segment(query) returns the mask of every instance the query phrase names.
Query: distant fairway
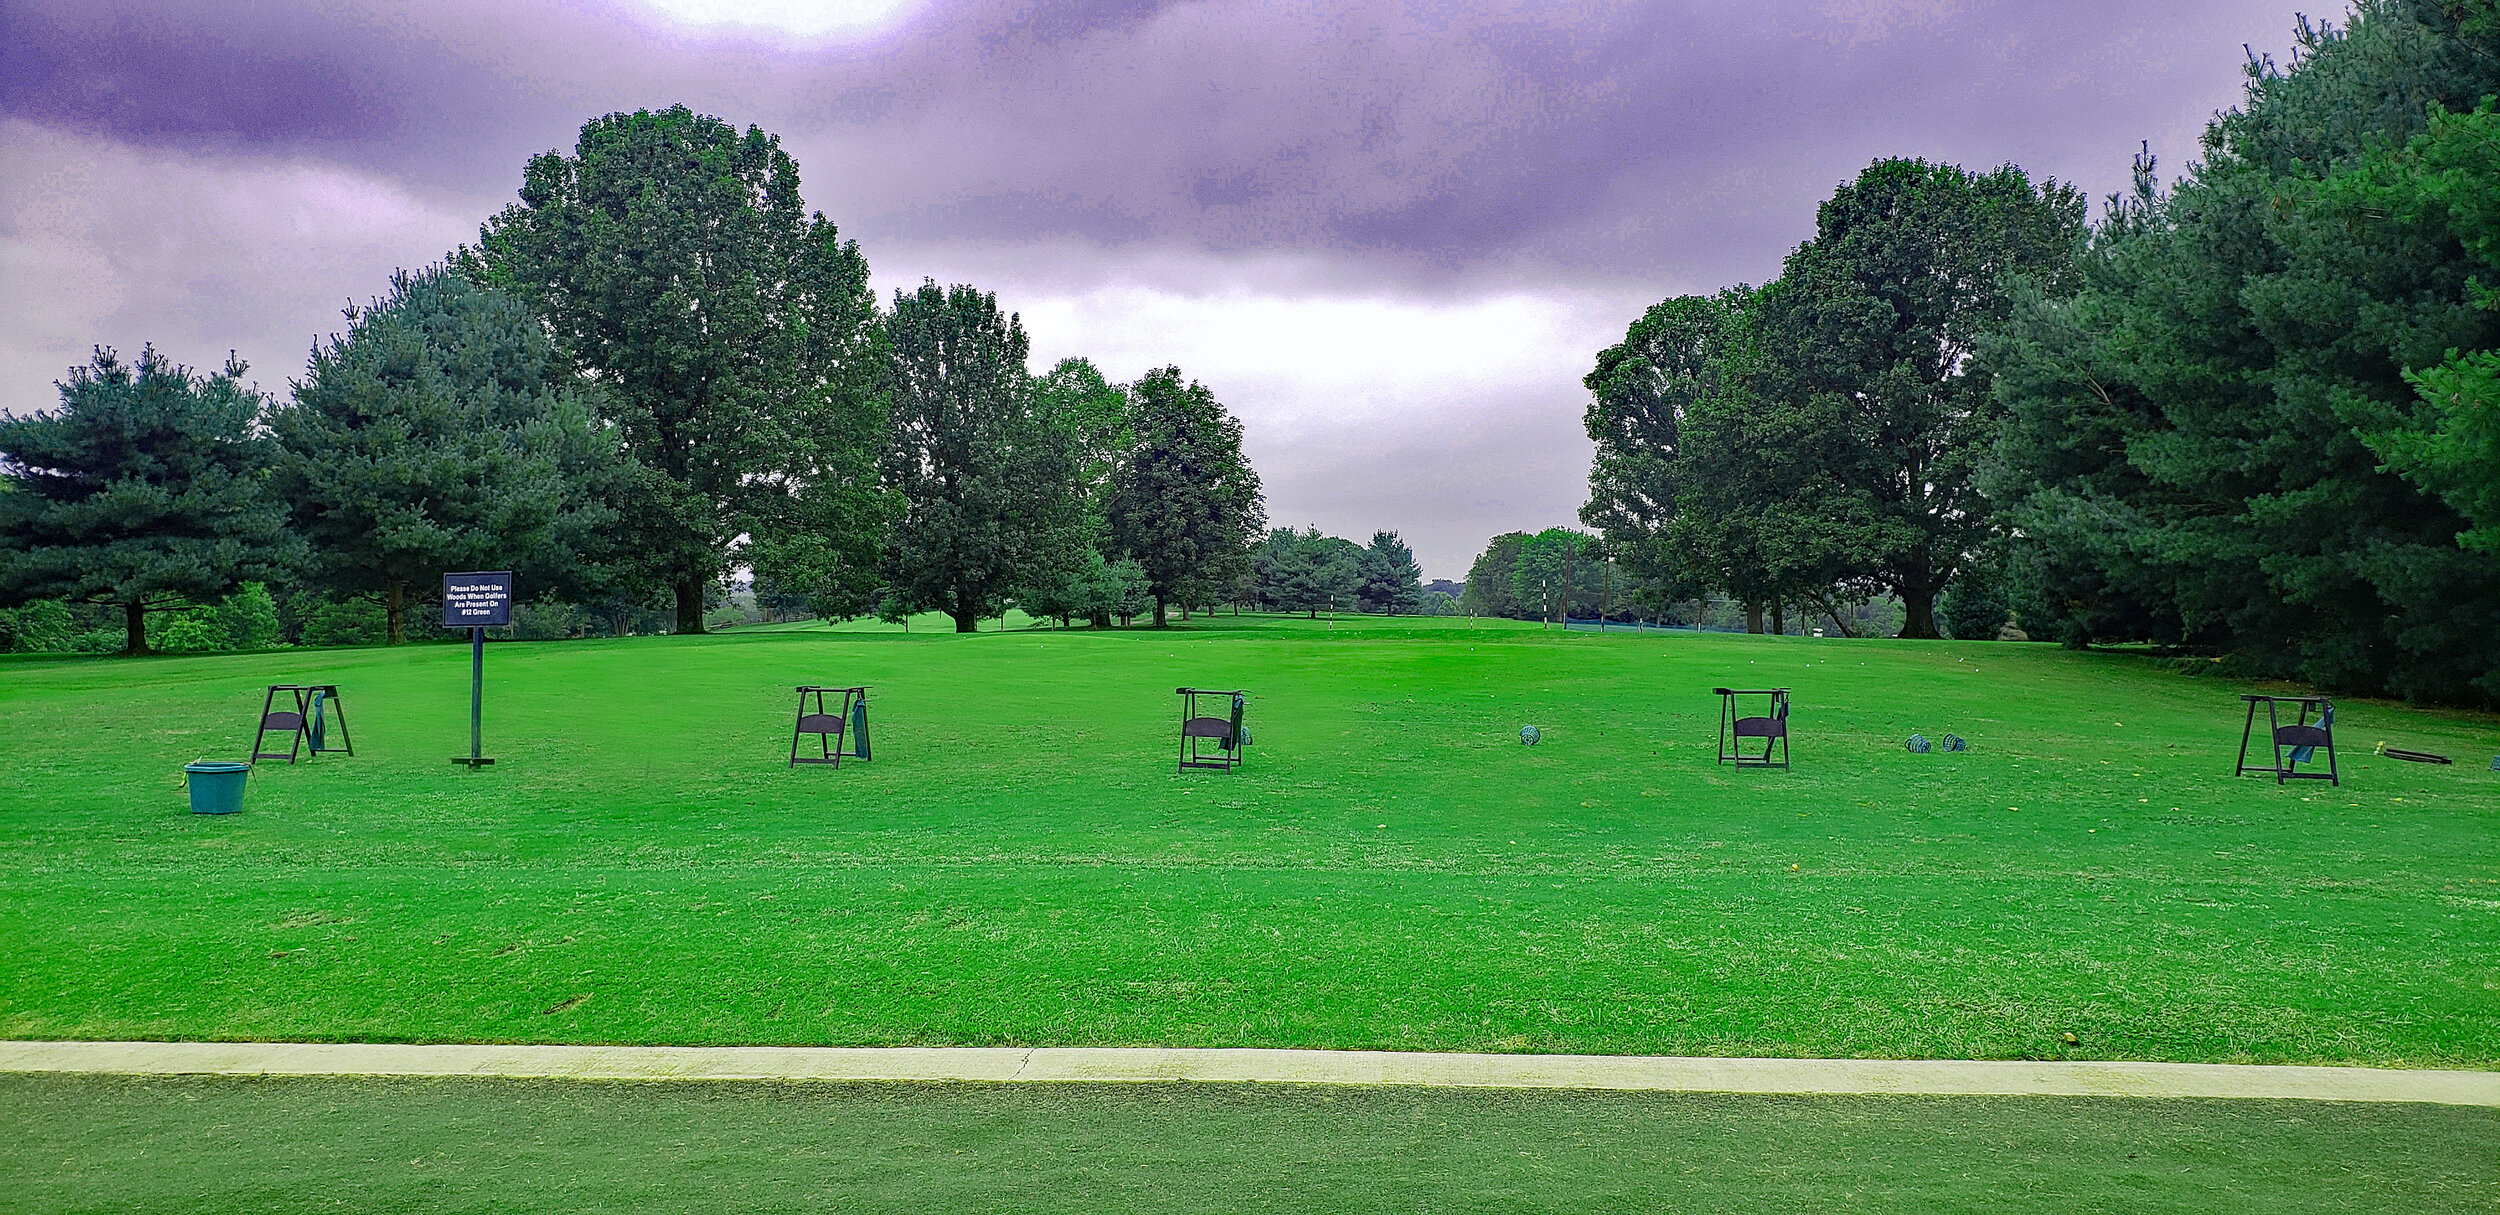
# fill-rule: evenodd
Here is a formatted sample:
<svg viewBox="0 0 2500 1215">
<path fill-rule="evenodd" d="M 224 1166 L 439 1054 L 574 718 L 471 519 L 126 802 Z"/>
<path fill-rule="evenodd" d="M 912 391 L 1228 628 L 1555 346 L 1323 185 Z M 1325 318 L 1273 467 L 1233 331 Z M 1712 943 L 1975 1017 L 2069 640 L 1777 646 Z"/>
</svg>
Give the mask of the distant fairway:
<svg viewBox="0 0 2500 1215">
<path fill-rule="evenodd" d="M 1511 622 L 1216 617 L 1161 633 L 787 628 L 706 637 L 498 645 L 488 651 L 487 772 L 464 773 L 466 649 L 438 646 L 163 659 L 0 662 L 0 1037 L 680 1043 L 1178 1045 L 1814 1056 L 2076 1058 L 2500 1067 L 2500 787 L 2493 720 L 2351 701 L 2338 714 L 2348 779 L 2341 791 L 2229 777 L 2244 687 L 2131 658 L 2025 646 L 1549 631 Z M 255 771 L 245 815 L 213 820 L 184 814 L 181 762 L 245 754 L 262 683 L 340 683 L 360 754 Z M 794 683 L 874 684 L 874 763 L 785 771 Z M 1717 683 L 1796 688 L 1796 770 L 1740 773 L 1711 764 Z M 1238 774 L 1173 774 L 1174 685 L 1249 687 L 1256 746 Z M 2371 759 L 2378 740 L 2459 757 L 2451 769 Z M 1969 754 L 1905 754 L 1911 731 L 1968 736 Z"/>
</svg>

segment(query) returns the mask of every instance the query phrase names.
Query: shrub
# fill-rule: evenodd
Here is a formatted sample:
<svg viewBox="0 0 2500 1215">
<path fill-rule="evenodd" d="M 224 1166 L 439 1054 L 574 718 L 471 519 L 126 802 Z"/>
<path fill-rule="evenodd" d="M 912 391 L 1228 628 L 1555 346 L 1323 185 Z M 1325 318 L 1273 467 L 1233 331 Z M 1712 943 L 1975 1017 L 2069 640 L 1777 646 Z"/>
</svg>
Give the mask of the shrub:
<svg viewBox="0 0 2500 1215">
<path fill-rule="evenodd" d="M 264 583 L 252 582 L 226 597 L 215 611 L 215 625 L 223 633 L 223 649 L 252 650 L 272 648 L 283 644 L 277 605 Z"/>
<path fill-rule="evenodd" d="M 149 622 L 152 648 L 169 653 L 200 653 L 231 649 L 214 609 L 194 608 L 189 610 L 161 613 Z"/>
<path fill-rule="evenodd" d="M 334 599 L 324 596 L 315 601 L 305 613 L 301 643 L 310 646 L 364 645 L 382 643 L 387 638 L 387 618 L 380 604 L 362 598 Z"/>
<path fill-rule="evenodd" d="M 68 652 L 74 648 L 77 632 L 71 612 L 65 605 L 53 600 L 36 600 L 11 611 L 0 611 L 0 652 L 39 653 Z"/>
<path fill-rule="evenodd" d="M 569 639 L 584 636 L 591 618 L 576 606 L 559 601 L 533 604 L 517 604 L 513 607 L 511 633 L 516 640 L 553 640 Z"/>
</svg>

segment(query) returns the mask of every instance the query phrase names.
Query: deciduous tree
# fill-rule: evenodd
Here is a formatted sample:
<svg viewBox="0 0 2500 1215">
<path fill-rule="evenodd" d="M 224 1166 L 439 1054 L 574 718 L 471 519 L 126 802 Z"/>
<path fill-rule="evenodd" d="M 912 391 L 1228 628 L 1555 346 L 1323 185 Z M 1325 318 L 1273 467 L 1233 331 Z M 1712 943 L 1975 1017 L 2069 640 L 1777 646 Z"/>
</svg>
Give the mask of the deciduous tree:
<svg viewBox="0 0 2500 1215">
<path fill-rule="evenodd" d="M 1864 590 L 1883 546 L 1870 507 L 1836 480 L 1835 466 L 1848 462 L 1830 402 L 1778 391 L 1761 325 L 1765 297 L 1784 285 L 1670 299 L 1648 310 L 1584 380 L 1592 396 L 1585 421 L 1598 450 L 1582 520 L 1600 528 L 1643 601 L 1657 605 L 1715 590 L 1743 604 L 1749 630 L 1757 632 L 1789 602 L 1814 604 L 1842 619 L 1832 605 Z"/>
<path fill-rule="evenodd" d="M 1460 599 L 1460 605 L 1473 614 L 1501 617 L 1525 617 L 1536 610 L 1535 605 L 1522 605 L 1514 592 L 1514 577 L 1520 551 L 1532 536 L 1526 532 L 1513 532 L 1494 537 L 1471 565 Z"/>
<path fill-rule="evenodd" d="M 884 481 L 899 497 L 903 510 L 884 560 L 889 612 L 946 611 L 963 633 L 1003 611 L 1013 589 L 1082 566 L 1084 514 L 1078 495 L 1076 454 L 1066 433 L 1037 414 L 1025 361 L 1030 346 L 1018 318 L 999 312 L 994 296 L 963 285 L 943 289 L 927 281 L 915 293 L 897 293 L 890 319 L 891 436 L 883 463 Z"/>
<path fill-rule="evenodd" d="M 825 217 L 802 207 L 798 167 L 773 136 L 679 108 L 599 117 L 583 127 L 573 156 L 550 152 L 530 160 L 518 203 L 492 219 L 460 262 L 467 272 L 525 299 L 548 324 L 572 368 L 596 383 L 637 467 L 620 529 L 652 579 L 675 594 L 678 631 L 702 632 L 704 590 L 724 576 L 740 535 L 781 526 L 840 531 L 825 546 L 856 564 L 886 519 L 860 487 L 875 451 L 876 309 L 863 256 Z M 829 479 L 836 489 L 813 509 L 785 509 Z"/>
<path fill-rule="evenodd" d="M 1126 387 L 1108 380 L 1090 360 L 1075 356 L 1062 360 L 1035 382 L 1036 409 L 1046 424 L 1062 432 L 1076 456 L 1076 486 L 1083 509 L 1081 544 L 1094 555 L 1080 560 L 1078 567 L 1063 567 L 1042 576 L 1059 578 L 1071 587 L 1093 587 L 1099 590 L 1079 596 L 1095 606 L 1084 613 L 1096 627 L 1107 627 L 1127 593 L 1124 586 L 1116 593 L 1099 589 L 1113 586 L 1111 567 L 1126 559 L 1114 556 L 1109 520 L 1113 490 L 1112 474 L 1131 450 L 1130 401 Z"/>
<path fill-rule="evenodd" d="M 1177 366 L 1149 372 L 1130 389 L 1129 449 L 1112 474 L 1108 520 L 1113 548 L 1144 568 L 1155 600 L 1154 621 L 1158 628 L 1167 624 L 1167 608 L 1174 603 L 1212 603 L 1225 596 L 1251 561 L 1250 545 L 1266 524 L 1259 479 L 1242 453 L 1242 426 L 1200 382 L 1184 380 Z"/>
<path fill-rule="evenodd" d="M 1560 624 L 1574 611 L 1594 613 L 1603 594 L 1606 578 L 1605 563 L 1596 536 L 1568 528 L 1549 528 L 1529 538 L 1520 546 L 1512 574 L 1512 594 L 1520 607 L 1537 613 L 1539 617 Z"/>
<path fill-rule="evenodd" d="M 1755 393 L 1809 411 L 1829 438 L 1826 479 L 1859 499 L 1870 528 L 1849 542 L 1905 605 L 1904 637 L 1934 638 L 1936 596 L 1993 528 L 1990 506 L 1973 484 L 1973 468 L 1995 439 L 1999 413 L 1988 365 L 1974 357 L 1980 335 L 2006 318 L 2018 276 L 2061 290 L 2084 236 L 2082 196 L 2053 180 L 2037 185 L 2012 165 L 1984 174 L 1917 160 L 1878 161 L 1820 207 L 1816 235 L 1787 258 L 1781 284 L 1761 301 L 1769 378 Z"/>
</svg>

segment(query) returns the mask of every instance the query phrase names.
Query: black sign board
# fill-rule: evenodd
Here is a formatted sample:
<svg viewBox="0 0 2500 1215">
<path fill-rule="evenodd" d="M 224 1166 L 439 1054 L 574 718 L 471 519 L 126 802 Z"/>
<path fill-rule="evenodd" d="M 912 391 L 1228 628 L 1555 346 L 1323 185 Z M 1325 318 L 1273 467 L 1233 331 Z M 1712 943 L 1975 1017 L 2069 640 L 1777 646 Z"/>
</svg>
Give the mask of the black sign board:
<svg viewBox="0 0 2500 1215">
<path fill-rule="evenodd" d="M 444 575 L 442 593 L 443 627 L 459 629 L 509 625 L 513 590 L 513 575 L 510 571 L 448 573 Z"/>
</svg>

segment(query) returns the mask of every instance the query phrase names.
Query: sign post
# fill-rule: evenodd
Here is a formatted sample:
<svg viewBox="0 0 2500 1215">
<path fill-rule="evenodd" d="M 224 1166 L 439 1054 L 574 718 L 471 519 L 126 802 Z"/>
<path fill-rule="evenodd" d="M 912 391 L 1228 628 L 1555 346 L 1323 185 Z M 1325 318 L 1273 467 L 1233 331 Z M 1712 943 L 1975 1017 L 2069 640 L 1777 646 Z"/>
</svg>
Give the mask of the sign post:
<svg viewBox="0 0 2500 1215">
<path fill-rule="evenodd" d="M 441 598 L 444 628 L 468 629 L 472 643 L 472 686 L 469 755 L 452 757 L 452 761 L 475 769 L 495 762 L 481 755 L 483 644 L 484 628 L 509 625 L 514 576 L 510 571 L 445 573 Z"/>
</svg>

